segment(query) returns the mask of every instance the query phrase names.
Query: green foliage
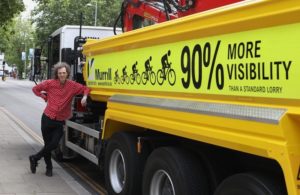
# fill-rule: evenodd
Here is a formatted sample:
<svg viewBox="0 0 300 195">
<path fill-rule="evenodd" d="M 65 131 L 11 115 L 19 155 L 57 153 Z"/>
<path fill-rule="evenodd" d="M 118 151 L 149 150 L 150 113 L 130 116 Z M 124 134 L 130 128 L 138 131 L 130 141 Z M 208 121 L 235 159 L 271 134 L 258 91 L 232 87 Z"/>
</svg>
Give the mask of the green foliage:
<svg viewBox="0 0 300 195">
<path fill-rule="evenodd" d="M 5 49 L 5 58 L 8 64 L 13 65 L 14 63 L 21 74 L 24 70 L 24 63 L 21 59 L 21 53 L 22 51 L 26 51 L 27 56 L 28 54 L 29 48 L 33 48 L 34 44 L 34 35 L 32 27 L 30 22 L 22 19 L 18 18 L 10 24 L 6 31 L 7 37 L 7 41 Z M 27 63 L 28 65 L 28 61 L 27 59 Z"/>
<path fill-rule="evenodd" d="M 11 29 L 10 25 L 6 24 L 8 25 L 3 26 L 5 27 L 0 28 L 0 52 L 5 52 L 6 49 L 9 43 L 9 38 L 11 33 L 13 33 L 13 31 Z"/>
<path fill-rule="evenodd" d="M 0 27 L 3 28 L 4 26 L 5 25 L 14 18 L 14 16 L 24 10 L 24 5 L 22 0 L 1 0 L 0 3 Z"/>
<path fill-rule="evenodd" d="M 41 46 L 45 46 L 47 41 L 48 36 L 57 29 L 65 25 L 80 25 L 80 15 L 82 12 L 83 18 L 83 25 L 94 26 L 95 8 L 95 0 L 80 0 L 82 1 L 74 0 L 36 0 L 38 5 L 32 14 L 33 18 L 33 22 L 36 24 L 36 33 L 38 42 L 37 44 Z M 116 18 L 119 13 L 121 5 L 121 0 L 97 0 L 97 26 L 113 26 Z"/>
</svg>

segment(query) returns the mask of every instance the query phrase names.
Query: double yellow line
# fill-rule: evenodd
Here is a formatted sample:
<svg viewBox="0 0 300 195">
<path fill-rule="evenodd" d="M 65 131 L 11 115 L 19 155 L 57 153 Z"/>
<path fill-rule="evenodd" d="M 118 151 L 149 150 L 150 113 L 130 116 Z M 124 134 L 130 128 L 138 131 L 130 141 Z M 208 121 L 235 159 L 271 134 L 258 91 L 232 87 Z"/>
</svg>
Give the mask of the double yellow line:
<svg viewBox="0 0 300 195">
<path fill-rule="evenodd" d="M 13 121 L 21 128 L 30 136 L 35 140 L 39 142 L 39 143 L 43 145 L 44 143 L 43 139 L 32 130 L 28 127 L 20 120 L 16 117 L 3 107 L 0 107 L 1 110 Z"/>
</svg>

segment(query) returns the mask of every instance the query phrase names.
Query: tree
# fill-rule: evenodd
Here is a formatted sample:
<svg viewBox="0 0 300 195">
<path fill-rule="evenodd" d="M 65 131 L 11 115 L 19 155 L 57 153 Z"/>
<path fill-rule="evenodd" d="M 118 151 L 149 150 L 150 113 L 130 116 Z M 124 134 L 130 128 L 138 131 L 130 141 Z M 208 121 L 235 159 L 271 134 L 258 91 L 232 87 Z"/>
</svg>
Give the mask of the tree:
<svg viewBox="0 0 300 195">
<path fill-rule="evenodd" d="M 0 26 L 1 28 L 6 24 L 13 19 L 15 15 L 23 11 L 24 9 L 24 5 L 22 0 L 1 0 L 0 3 Z"/>
<path fill-rule="evenodd" d="M 9 41 L 10 35 L 14 33 L 14 32 L 11 28 L 12 22 L 9 22 L 9 24 L 5 25 L 5 27 L 0 28 L 0 52 L 5 52 L 7 47 L 9 43 Z"/>
<path fill-rule="evenodd" d="M 84 14 L 83 15 L 83 25 L 87 25 L 94 26 L 94 17 L 95 11 L 94 7 L 87 6 L 87 4 L 91 4 L 95 5 L 95 1 L 87 0 L 83 0 L 79 1 L 75 0 L 35 0 L 38 4 L 36 8 L 32 14 L 33 18 L 32 22 L 36 24 L 36 33 L 37 37 L 38 45 L 43 46 L 46 42 L 49 35 L 57 29 L 65 25 L 80 25 L 80 13 Z M 121 4 L 121 0 L 97 0 L 98 9 L 97 20 L 97 24 L 100 26 L 113 26 L 114 22 L 118 15 Z"/>
<path fill-rule="evenodd" d="M 9 65 L 15 64 L 20 74 L 25 71 L 24 70 L 24 63 L 21 59 L 21 54 L 24 50 L 28 56 L 29 47 L 33 47 L 34 31 L 30 22 L 31 21 L 25 20 L 21 20 L 23 19 L 19 18 L 14 21 L 11 24 L 9 31 L 9 41 L 7 45 L 6 44 L 5 54 L 5 58 Z"/>
</svg>

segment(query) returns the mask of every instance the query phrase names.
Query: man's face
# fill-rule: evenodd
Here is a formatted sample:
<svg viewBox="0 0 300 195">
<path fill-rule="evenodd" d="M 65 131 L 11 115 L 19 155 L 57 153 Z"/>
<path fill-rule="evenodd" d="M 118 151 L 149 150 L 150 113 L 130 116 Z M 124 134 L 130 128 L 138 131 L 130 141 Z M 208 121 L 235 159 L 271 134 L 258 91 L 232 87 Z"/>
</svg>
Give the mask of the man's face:
<svg viewBox="0 0 300 195">
<path fill-rule="evenodd" d="M 58 76 L 60 83 L 64 83 L 66 80 L 68 75 L 65 67 L 58 69 Z"/>
</svg>

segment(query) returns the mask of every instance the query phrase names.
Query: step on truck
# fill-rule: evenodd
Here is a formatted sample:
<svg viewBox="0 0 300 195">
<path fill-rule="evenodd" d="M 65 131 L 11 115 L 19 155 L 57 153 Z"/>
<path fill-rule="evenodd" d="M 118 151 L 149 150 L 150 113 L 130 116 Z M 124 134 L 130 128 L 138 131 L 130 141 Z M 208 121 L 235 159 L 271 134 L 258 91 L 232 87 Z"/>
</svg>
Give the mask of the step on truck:
<svg viewBox="0 0 300 195">
<path fill-rule="evenodd" d="M 75 98 L 74 103 L 74 117 L 66 122 L 64 139 L 60 145 L 62 156 L 67 157 L 72 151 L 83 156 L 103 169 L 108 195 L 197 195 L 201 194 L 226 195 L 238 194 L 265 195 L 300 195 L 300 91 L 299 87 L 300 75 L 300 0 L 246 0 L 124 33 L 110 38 L 95 40 L 87 39 L 82 49 L 86 60 L 81 73 L 83 83 L 92 89 L 86 109 L 80 108 Z"/>
</svg>

